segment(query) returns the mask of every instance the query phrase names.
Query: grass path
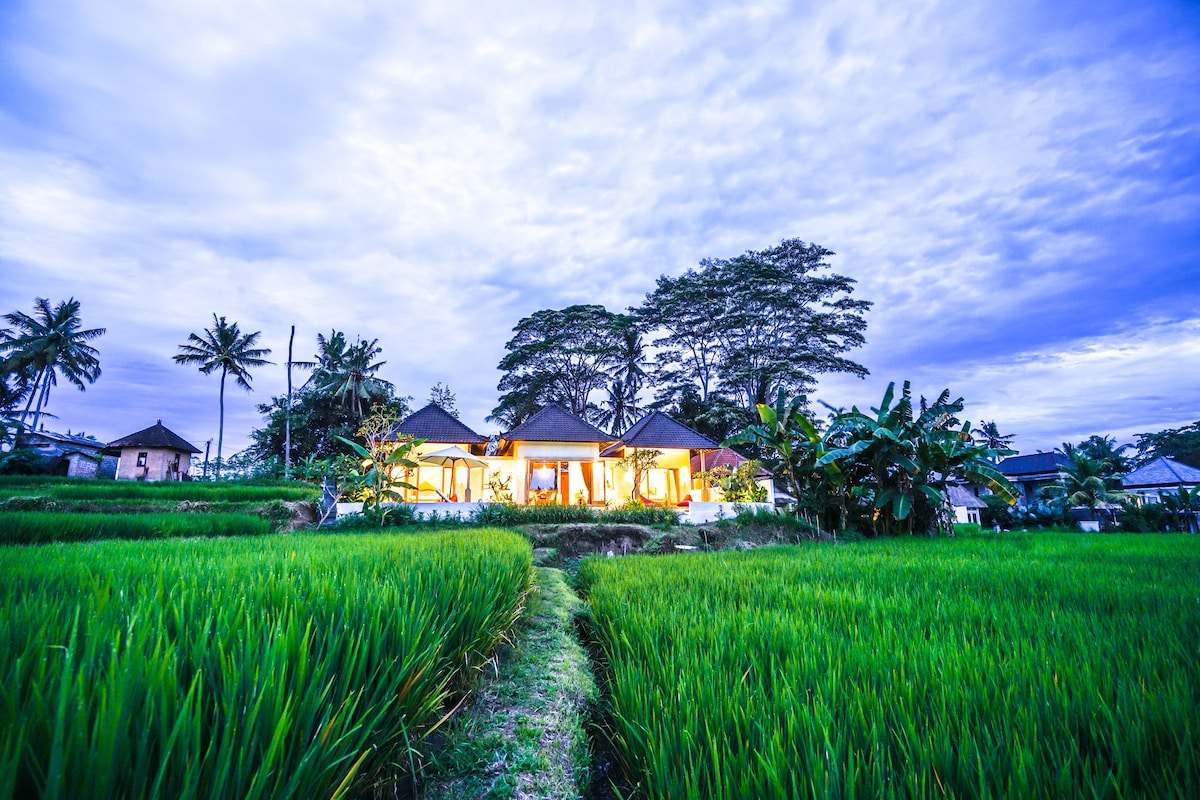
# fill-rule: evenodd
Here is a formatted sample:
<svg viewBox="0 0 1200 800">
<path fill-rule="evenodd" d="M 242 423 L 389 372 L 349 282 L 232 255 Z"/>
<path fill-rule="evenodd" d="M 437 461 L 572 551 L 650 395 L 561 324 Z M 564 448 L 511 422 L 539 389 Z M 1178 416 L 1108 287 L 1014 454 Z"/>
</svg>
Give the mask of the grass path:
<svg viewBox="0 0 1200 800">
<path fill-rule="evenodd" d="M 573 634 L 573 616 L 583 603 L 568 586 L 561 570 L 539 567 L 526 613 L 518 623 L 512 643 L 502 649 L 493 671 L 486 676 L 469 706 L 450 723 L 445 740 L 438 748 L 437 762 L 430 766 L 417 796 L 424 800 L 447 800 L 457 798 L 579 800 L 587 781 L 589 757 L 585 728 L 588 705 L 596 699 L 596 688 L 587 654 Z"/>
</svg>

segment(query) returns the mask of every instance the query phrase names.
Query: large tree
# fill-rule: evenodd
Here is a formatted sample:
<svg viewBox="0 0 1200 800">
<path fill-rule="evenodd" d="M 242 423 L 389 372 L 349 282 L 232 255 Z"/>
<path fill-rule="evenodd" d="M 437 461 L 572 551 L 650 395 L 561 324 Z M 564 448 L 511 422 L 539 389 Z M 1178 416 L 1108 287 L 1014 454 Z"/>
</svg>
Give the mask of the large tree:
<svg viewBox="0 0 1200 800">
<path fill-rule="evenodd" d="M 224 406 L 224 393 L 226 377 L 232 375 L 237 385 L 248 391 L 252 390 L 250 372 L 252 368 L 269 364 L 265 357 L 271 353 L 270 349 L 256 347 L 261 331 L 243 334 L 236 322 L 228 323 L 224 316 L 220 317 L 213 313 L 213 327 L 205 329 L 202 336 L 191 332 L 186 343 L 179 346 L 180 353 L 173 357 L 176 363 L 183 365 L 196 365 L 202 374 L 208 375 L 219 370 L 221 375 L 219 394 L 219 430 L 216 469 L 216 478 L 220 477 L 223 440 Z"/>
<path fill-rule="evenodd" d="M 1159 457 L 1167 457 L 1196 468 L 1200 468 L 1200 420 L 1190 425 L 1151 433 L 1137 434 L 1137 464 L 1143 465 Z"/>
<path fill-rule="evenodd" d="M 519 321 L 513 330 L 515 336 L 505 345 L 508 352 L 497 367 L 504 373 L 497 387 L 504 394 L 488 419 L 512 427 L 525 420 L 541 406 L 550 403 L 560 404 L 580 417 L 595 418 L 598 409 L 592 396 L 608 386 L 615 368 L 628 366 L 622 363 L 623 333 L 632 324 L 628 317 L 610 312 L 600 305 L 575 305 L 559 310 L 541 310 Z"/>
<path fill-rule="evenodd" d="M 26 406 L 19 416 L 23 424 L 32 410 L 32 427 L 36 429 L 48 399 L 50 388 L 56 385 L 60 374 L 82 392 L 101 375 L 97 350 L 88 343 L 105 334 L 105 328 L 83 329 L 80 314 L 80 302 L 71 298 L 52 307 L 47 298 L 35 298 L 33 315 L 18 311 L 5 315 L 4 320 L 14 328 L 0 336 L 0 371 L 4 374 L 5 393 L 28 391 Z M 15 382 L 10 387 L 10 378 Z"/>
<path fill-rule="evenodd" d="M 357 339 L 354 345 L 347 345 L 345 334 L 334 330 L 328 340 L 319 333 L 317 362 L 311 380 L 318 392 L 335 397 L 358 418 L 362 419 L 366 407 L 376 400 L 386 397 L 392 389 L 391 384 L 380 378 L 376 374 L 387 362 L 374 360 L 383 351 L 376 340 Z"/>
<path fill-rule="evenodd" d="M 704 259 L 699 268 L 676 278 L 661 277 L 643 305 L 634 311 L 645 330 L 659 333 L 652 343 L 658 350 L 654 374 L 660 391 L 678 395 L 681 383 L 695 386 L 703 402 L 718 389 L 745 410 L 772 401 L 779 389 L 793 395 L 810 392 L 819 374 L 843 372 L 865 377 L 867 369 L 845 355 L 865 342 L 865 312 L 872 304 L 852 297 L 855 280 L 832 272 L 826 259 L 834 253 L 820 246 L 789 238 L 771 249 L 747 252 L 732 259 Z"/>
</svg>

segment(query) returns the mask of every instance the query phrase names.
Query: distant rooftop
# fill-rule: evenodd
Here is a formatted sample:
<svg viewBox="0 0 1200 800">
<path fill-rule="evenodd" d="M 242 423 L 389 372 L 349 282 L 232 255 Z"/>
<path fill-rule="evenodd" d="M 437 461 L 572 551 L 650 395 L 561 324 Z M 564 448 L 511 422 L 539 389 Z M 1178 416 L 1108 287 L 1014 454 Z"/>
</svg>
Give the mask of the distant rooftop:
<svg viewBox="0 0 1200 800">
<path fill-rule="evenodd" d="M 601 454 L 610 455 L 625 448 L 697 449 L 716 450 L 721 445 L 665 414 L 656 410 L 643 417 L 626 431 L 616 443 Z"/>
<path fill-rule="evenodd" d="M 1031 454 L 1013 456 L 1006 458 L 999 462 L 998 467 L 1003 474 L 1011 478 L 1026 478 L 1032 476 L 1045 475 L 1052 476 L 1056 475 L 1063 469 L 1069 467 L 1071 462 L 1063 454 L 1056 452 L 1040 452 Z"/>
<path fill-rule="evenodd" d="M 1123 480 L 1123 488 L 1130 488 L 1200 484 L 1200 470 L 1167 457 L 1159 457 L 1125 476 Z"/>
<path fill-rule="evenodd" d="M 161 418 L 152 426 L 109 443 L 108 448 L 144 447 L 151 448 L 158 448 L 196 453 L 202 452 L 177 434 L 164 427 Z"/>
</svg>

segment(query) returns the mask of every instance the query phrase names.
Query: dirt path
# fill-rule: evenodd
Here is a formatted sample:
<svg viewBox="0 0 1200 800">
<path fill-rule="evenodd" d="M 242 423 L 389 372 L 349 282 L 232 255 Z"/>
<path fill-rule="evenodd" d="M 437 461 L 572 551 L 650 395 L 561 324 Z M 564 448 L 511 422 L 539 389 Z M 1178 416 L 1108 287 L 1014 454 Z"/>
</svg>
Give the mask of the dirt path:
<svg viewBox="0 0 1200 800">
<path fill-rule="evenodd" d="M 449 800 L 453 798 L 499 798 L 579 800 L 587 783 L 589 756 L 585 727 L 588 705 L 596 699 L 596 689 L 588 657 L 574 636 L 573 616 L 581 604 L 559 569 L 538 568 L 526 615 L 517 625 L 512 644 L 502 649 L 493 672 L 485 676 L 471 703 L 450 723 L 445 741 L 438 746 L 438 761 L 428 769 L 417 796 L 423 800 Z"/>
</svg>

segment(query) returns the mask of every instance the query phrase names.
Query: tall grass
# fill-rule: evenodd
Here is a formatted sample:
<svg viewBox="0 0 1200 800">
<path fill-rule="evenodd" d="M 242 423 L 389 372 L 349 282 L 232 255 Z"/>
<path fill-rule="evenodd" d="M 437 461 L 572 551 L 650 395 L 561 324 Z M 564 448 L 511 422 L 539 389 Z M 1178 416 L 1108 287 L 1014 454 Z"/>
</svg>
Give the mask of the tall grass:
<svg viewBox="0 0 1200 800">
<path fill-rule="evenodd" d="M 506 527 L 536 524 L 602 523 L 613 524 L 673 525 L 678 523 L 679 511 L 660 507 L 629 507 L 614 509 L 596 509 L 589 506 L 570 505 L 522 506 L 512 504 L 489 503 L 481 505 L 472 515 L 471 524 Z"/>
<path fill-rule="evenodd" d="M 1200 797 L 1200 595 L 1200 537 L 1036 536 L 950 540 L 908 540 L 668 558 L 591 559 L 579 571 L 608 664 L 613 740 L 638 788 L 637 798 L 936 797 Z"/>
<path fill-rule="evenodd" d="M 478 666 L 519 613 L 529 582 L 532 558 L 528 544 L 510 532 L 480 531 L 426 537 L 301 535 L 238 540 L 95 544 L 0 548 L 0 798 L 52 797 L 291 798 L 338 797 L 377 778 L 403 771 L 437 719 L 451 686 Z"/>
<path fill-rule="evenodd" d="M 219 513 L 157 513 L 123 514 L 83 513 L 64 514 L 53 512 L 0 512 L 0 544 L 38 544 L 52 542 L 73 542 L 114 539 L 161 539 L 191 537 L 219 537 L 261 535 L 271 532 L 271 523 L 262 517 L 249 514 Z"/>
<path fill-rule="evenodd" d="M 0 500 L 16 497 L 39 496 L 65 501 L 110 500 L 122 500 L 152 502 L 181 501 L 240 502 L 257 502 L 274 500 L 295 501 L 320 499 L 320 488 L 312 485 L 295 482 L 279 482 L 260 484 L 237 482 L 166 481 L 158 482 L 120 481 L 92 479 L 68 479 L 51 476 L 22 476 L 0 478 Z"/>
</svg>

